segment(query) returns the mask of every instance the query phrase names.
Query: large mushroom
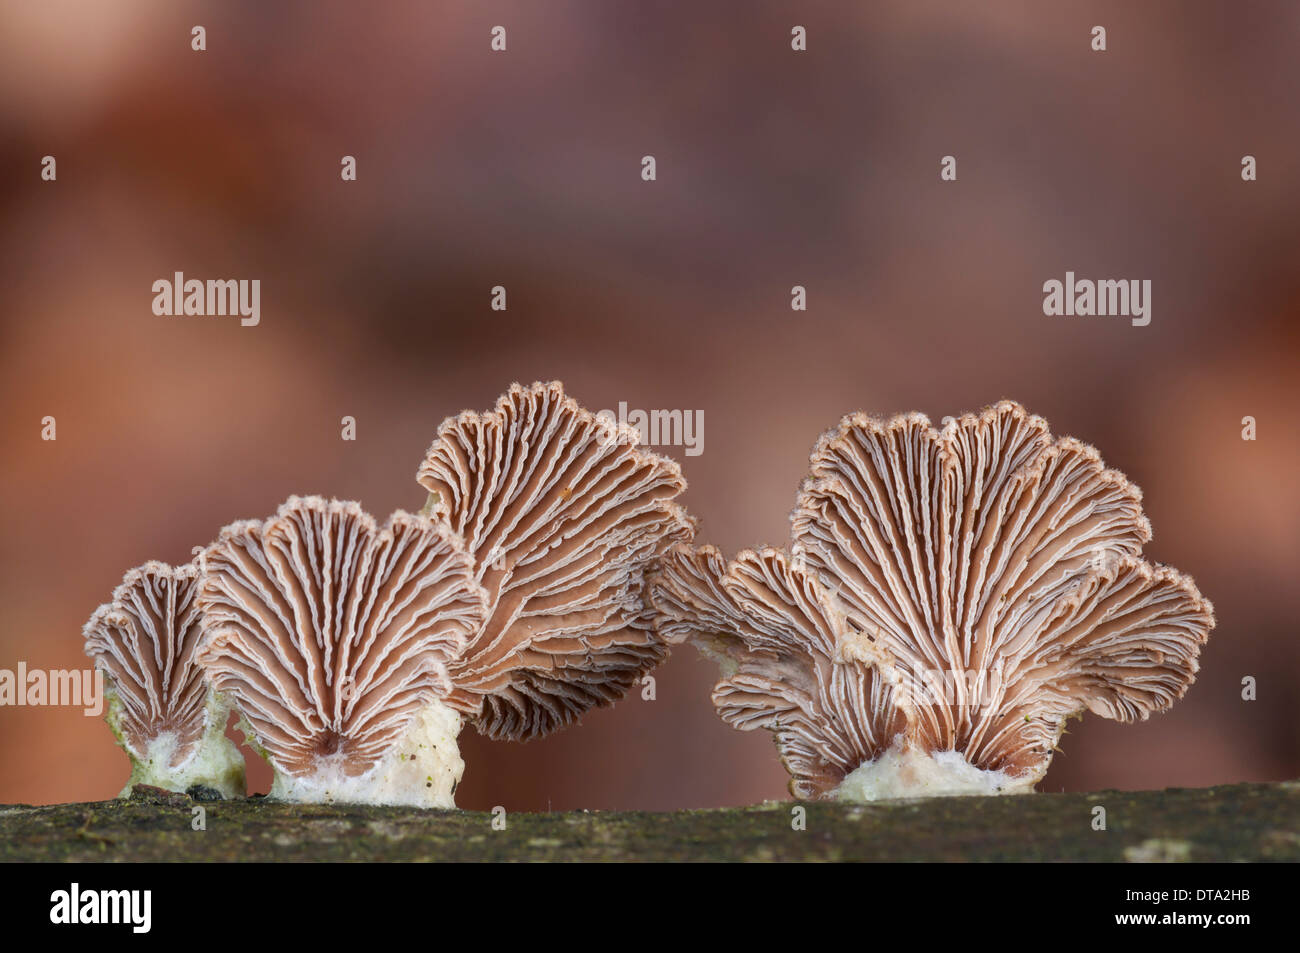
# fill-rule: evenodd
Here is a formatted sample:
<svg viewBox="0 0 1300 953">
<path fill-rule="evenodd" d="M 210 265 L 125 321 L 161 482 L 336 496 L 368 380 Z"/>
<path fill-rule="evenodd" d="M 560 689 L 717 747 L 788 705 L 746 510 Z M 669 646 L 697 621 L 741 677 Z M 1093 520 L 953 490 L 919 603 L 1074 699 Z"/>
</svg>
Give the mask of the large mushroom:
<svg viewBox="0 0 1300 953">
<path fill-rule="evenodd" d="M 773 730 L 796 796 L 862 800 L 900 796 L 1028 792 L 1043 777 L 1068 718 L 1088 711 L 1121 721 L 1139 720 L 1169 707 L 1193 681 L 1200 649 L 1214 623 L 1213 609 L 1187 577 L 1139 558 L 1151 529 L 1141 510 L 1141 492 L 1120 473 L 1104 468 L 1096 450 L 1070 438 L 1053 440 L 1045 421 L 1009 401 L 977 414 L 949 420 L 937 431 L 918 413 L 881 421 L 855 413 L 818 441 L 792 517 L 791 552 L 744 552 L 729 564 L 713 549 L 676 548 L 652 582 L 653 598 L 669 641 L 690 640 L 725 663 L 713 700 L 721 717 L 736 728 Z"/>
<path fill-rule="evenodd" d="M 108 709 L 105 718 L 131 763 L 131 775 L 120 796 L 127 796 L 136 783 L 179 791 L 196 790 L 215 791 L 225 798 L 245 795 L 244 760 L 237 747 L 224 734 L 229 713 L 228 701 L 210 688 L 195 657 L 201 638 L 200 614 L 195 600 L 198 571 L 194 564 L 174 568 L 158 561 L 128 571 L 109 603 L 99 606 L 84 627 L 85 652 L 107 676 Z"/>
<path fill-rule="evenodd" d="M 677 463 L 638 446 L 636 432 L 581 408 L 556 382 L 525 387 L 515 384 L 488 413 L 465 412 L 444 422 L 418 471 L 417 479 L 430 494 L 426 510 L 451 525 L 463 538 L 488 601 L 486 620 L 448 669 L 454 688 L 447 703 L 470 718 L 480 732 L 492 738 L 522 740 L 568 725 L 590 709 L 613 703 L 668 653 L 645 601 L 646 572 L 672 545 L 692 539 L 694 524 L 675 499 L 686 487 Z"/>
<path fill-rule="evenodd" d="M 396 512 L 381 529 L 356 503 L 292 497 L 271 520 L 234 523 L 202 554 L 203 574 L 199 598 L 206 635 L 198 657 L 214 686 L 235 700 L 250 738 L 275 769 L 271 796 L 287 800 L 453 807 L 452 795 L 464 769 L 455 742 L 460 717 L 442 702 L 450 690 L 447 668 L 482 624 L 487 603 L 459 537 L 444 524 L 418 515 Z"/>
</svg>

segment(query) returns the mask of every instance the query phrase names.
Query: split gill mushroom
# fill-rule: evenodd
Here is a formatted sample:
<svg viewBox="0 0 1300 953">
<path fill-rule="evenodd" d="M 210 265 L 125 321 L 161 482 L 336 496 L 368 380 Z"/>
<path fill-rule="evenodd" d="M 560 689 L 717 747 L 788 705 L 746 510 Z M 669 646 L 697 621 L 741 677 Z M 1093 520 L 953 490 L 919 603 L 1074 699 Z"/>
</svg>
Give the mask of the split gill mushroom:
<svg viewBox="0 0 1300 953">
<path fill-rule="evenodd" d="M 1136 485 L 1103 465 L 1096 450 L 1071 438 L 1053 439 L 1044 420 L 1007 401 L 977 414 L 948 420 L 937 430 L 919 413 L 884 421 L 854 413 L 817 443 L 793 513 L 790 550 L 745 551 L 728 563 L 713 547 L 675 547 L 652 580 L 653 600 L 668 642 L 690 641 L 723 665 L 712 699 L 721 718 L 735 728 L 771 730 L 796 797 L 864 800 L 949 794 L 1025 793 L 1043 778 L 1068 719 L 1087 711 L 1121 721 L 1141 720 L 1168 708 L 1191 685 L 1215 614 L 1189 577 L 1140 558 L 1151 533 Z"/>
<path fill-rule="evenodd" d="M 448 668 L 453 687 L 447 703 L 471 720 L 479 732 L 493 739 L 527 740 L 569 725 L 591 709 L 614 703 L 669 653 L 646 600 L 646 575 L 670 546 L 692 540 L 695 524 L 675 499 L 687 486 L 676 461 L 640 448 L 636 431 L 584 410 L 555 383 L 512 386 L 491 412 L 465 412 L 444 422 L 419 468 L 417 480 L 430 493 L 425 511 L 449 523 L 462 537 L 488 601 L 486 619 Z"/>
<path fill-rule="evenodd" d="M 235 700 L 246 734 L 275 769 L 271 797 L 292 801 L 388 804 L 449 808 L 464 767 L 455 744 L 461 718 L 443 702 L 451 687 L 446 669 L 484 619 L 486 603 L 460 539 L 444 523 L 398 511 L 381 527 L 355 503 L 293 496 L 271 520 L 234 523 L 203 553 L 200 598 L 205 636 L 198 657 L 214 687 Z"/>
<path fill-rule="evenodd" d="M 197 602 L 198 568 L 193 564 L 174 568 L 156 561 L 128 571 L 108 603 L 98 607 L 84 627 L 85 652 L 107 676 L 106 720 L 131 762 L 131 775 L 120 796 L 126 797 L 136 783 L 182 792 L 196 788 L 210 789 L 227 798 L 245 795 L 244 760 L 237 747 L 225 736 L 230 704 L 209 686 L 196 659 L 202 632 Z"/>
<path fill-rule="evenodd" d="M 281 799 L 449 807 L 464 769 L 456 742 L 464 717 L 490 738 L 524 740 L 568 725 L 592 708 L 612 704 L 668 653 L 645 598 L 647 571 L 670 546 L 691 540 L 695 525 L 675 499 L 686 486 L 676 462 L 638 447 L 636 432 L 581 409 L 554 383 L 512 388 L 489 413 L 463 413 L 444 422 L 418 473 L 430 496 L 422 514 L 395 513 L 382 529 L 354 503 L 292 497 L 271 520 L 233 523 L 200 556 L 203 643 L 197 657 L 213 686 L 235 702 L 245 734 L 276 771 L 271 796 Z"/>
</svg>

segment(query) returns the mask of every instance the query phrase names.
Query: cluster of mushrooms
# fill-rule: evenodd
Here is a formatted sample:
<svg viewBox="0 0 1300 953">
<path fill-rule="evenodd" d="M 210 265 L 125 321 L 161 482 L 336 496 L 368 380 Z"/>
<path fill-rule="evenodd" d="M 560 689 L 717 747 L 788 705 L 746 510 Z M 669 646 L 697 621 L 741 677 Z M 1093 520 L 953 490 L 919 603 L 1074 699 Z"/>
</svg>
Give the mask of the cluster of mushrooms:
<svg viewBox="0 0 1300 953">
<path fill-rule="evenodd" d="M 416 474 L 429 499 L 419 513 L 394 512 L 382 526 L 353 502 L 293 496 L 269 520 L 232 523 L 186 567 L 152 562 L 133 570 L 85 625 L 86 652 L 109 677 L 108 723 L 133 763 L 125 794 L 136 784 L 244 796 L 244 758 L 224 732 L 233 707 L 248 741 L 274 768 L 273 799 L 451 808 L 464 767 L 456 743 L 464 720 L 489 738 L 523 740 L 549 733 L 619 699 L 678 644 L 688 641 L 722 668 L 712 699 L 720 717 L 735 728 L 771 730 L 796 797 L 847 799 L 1028 792 L 1043 776 L 1068 718 L 1087 711 L 1128 722 L 1168 708 L 1192 683 L 1214 613 L 1188 577 L 1140 559 L 1150 532 L 1138 489 L 1078 440 L 1054 440 L 1044 421 L 1009 401 L 934 428 L 916 413 L 882 421 L 857 413 L 820 439 L 797 499 L 788 548 L 744 551 L 728 562 L 713 546 L 694 546 L 695 523 L 676 499 L 686 487 L 678 463 L 639 446 L 636 431 L 586 411 L 554 383 L 512 387 L 488 413 L 465 412 L 444 422 Z"/>
</svg>

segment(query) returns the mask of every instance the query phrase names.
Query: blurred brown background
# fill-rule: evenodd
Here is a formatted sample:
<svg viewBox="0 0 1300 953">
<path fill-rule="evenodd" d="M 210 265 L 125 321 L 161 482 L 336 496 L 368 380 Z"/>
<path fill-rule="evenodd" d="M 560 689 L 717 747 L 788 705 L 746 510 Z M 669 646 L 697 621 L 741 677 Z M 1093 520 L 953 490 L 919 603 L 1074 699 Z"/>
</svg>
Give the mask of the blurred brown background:
<svg viewBox="0 0 1300 953">
<path fill-rule="evenodd" d="M 682 459 L 702 537 L 727 549 L 785 540 L 787 516 L 813 440 L 847 411 L 921 410 L 937 420 L 1009 396 L 1093 445 L 1143 487 L 1156 536 L 1146 554 L 1192 574 L 1219 614 L 1197 684 L 1170 713 L 1133 727 L 1090 718 L 1074 725 L 1041 790 L 1183 786 L 1300 776 L 1296 576 L 1300 558 L 1297 322 L 1300 317 L 1300 8 L 1296 4 L 916 2 L 830 3 L 182 3 L 6 3 L 0 9 L 0 515 L 0 667 L 84 668 L 79 627 L 128 569 L 152 557 L 180 563 L 233 519 L 266 515 L 292 492 L 356 498 L 378 516 L 423 502 L 414 471 L 443 416 L 486 406 L 511 382 L 559 378 L 586 406 L 703 410 L 704 454 Z M 715 718 L 708 699 L 714 668 L 684 648 L 659 673 L 657 702 L 632 698 L 553 738 L 525 745 L 489 744 L 466 731 L 462 807 L 528 809 L 707 807 L 785 796 L 785 778 L 766 733 L 737 734 Z M 0 803 L 87 800 L 115 795 L 128 771 L 104 724 L 68 709 L 0 708 Z M 1041 283 L 1069 270 L 1083 277 L 1152 279 L 1152 322 L 1043 316 Z M 153 316 L 151 282 L 180 270 L 189 277 L 262 279 L 262 322 Z M 359 181 L 340 181 L 340 157 L 357 156 Z M 940 157 L 957 156 L 958 181 L 940 182 Z M 507 26 L 508 52 L 488 50 L 493 25 Z M 792 285 L 808 287 L 808 312 L 790 311 Z M 1259 181 L 1240 180 L 1242 155 L 1258 157 Z M 507 286 L 509 311 L 490 311 L 489 290 Z M 809 52 L 790 51 L 793 25 L 808 28 Z M 1109 51 L 1090 51 L 1092 25 L 1107 27 Z M 640 180 L 643 154 L 657 156 L 658 182 Z M 1244 675 L 1259 678 L 1258 701 L 1239 699 Z M 57 157 L 57 183 L 39 179 L 43 155 Z M 207 28 L 207 52 L 190 51 L 192 25 Z M 357 417 L 358 440 L 340 440 L 341 416 Z M 57 417 L 58 441 L 40 440 L 42 416 Z M 1240 439 L 1242 416 L 1258 418 L 1258 441 Z M 252 788 L 266 791 L 269 771 L 257 764 Z"/>
</svg>

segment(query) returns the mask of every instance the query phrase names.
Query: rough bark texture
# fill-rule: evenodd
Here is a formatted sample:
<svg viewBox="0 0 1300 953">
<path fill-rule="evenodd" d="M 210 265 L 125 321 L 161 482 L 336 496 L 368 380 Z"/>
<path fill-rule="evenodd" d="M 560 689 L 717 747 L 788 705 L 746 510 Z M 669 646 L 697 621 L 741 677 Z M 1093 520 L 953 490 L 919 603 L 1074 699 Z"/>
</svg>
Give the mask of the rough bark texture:
<svg viewBox="0 0 1300 953">
<path fill-rule="evenodd" d="M 793 801 L 751 807 L 661 813 L 586 812 L 508 815 L 506 830 L 494 830 L 490 813 L 367 807 L 276 804 L 258 798 L 236 801 L 204 801 L 139 786 L 130 799 L 94 803 L 0 807 L 0 860 L 9 861 L 815 861 L 1064 861 L 1300 861 L 1300 782 L 1157 791 L 935 799 L 856 806 L 806 803 L 806 830 L 794 830 Z M 204 807 L 206 830 L 193 831 L 194 807 Z M 1105 807 L 1106 830 L 1094 830 L 1094 807 Z"/>
</svg>

